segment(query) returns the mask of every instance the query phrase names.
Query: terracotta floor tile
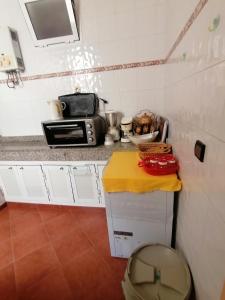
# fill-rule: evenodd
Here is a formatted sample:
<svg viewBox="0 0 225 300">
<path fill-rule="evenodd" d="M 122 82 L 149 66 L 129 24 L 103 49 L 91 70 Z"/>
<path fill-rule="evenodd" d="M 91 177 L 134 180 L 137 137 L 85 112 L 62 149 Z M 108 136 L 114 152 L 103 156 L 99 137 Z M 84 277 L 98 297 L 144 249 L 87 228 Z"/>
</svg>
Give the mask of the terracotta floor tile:
<svg viewBox="0 0 225 300">
<path fill-rule="evenodd" d="M 88 299 L 92 300 L 103 299 L 120 299 L 122 292 L 120 285 L 120 281 L 113 278 L 113 274 L 110 270 L 107 265 L 92 249 L 82 255 L 74 259 L 68 264 L 64 266 L 64 273 L 69 284 L 75 299 Z M 114 288 L 118 289 L 115 296 Z"/>
<path fill-rule="evenodd" d="M 107 222 L 105 217 L 103 216 L 97 216 L 93 221 L 93 219 L 89 222 L 80 222 L 80 226 L 82 230 L 87 236 L 90 241 L 94 244 L 95 244 L 100 240 L 104 239 L 108 235 L 107 226 Z"/>
<path fill-rule="evenodd" d="M 95 216 L 98 215 L 105 215 L 105 208 L 99 207 L 83 207 L 73 206 L 70 208 L 74 211 L 80 211 L 80 214 L 84 216 L 91 215 Z"/>
<path fill-rule="evenodd" d="M 9 214 L 11 219 L 15 219 L 23 217 L 25 214 L 30 213 L 36 211 L 37 211 L 37 205 L 33 204 L 17 203 L 8 203 L 7 206 L 9 210 Z"/>
<path fill-rule="evenodd" d="M 13 265 L 12 264 L 7 267 L 3 269 L 0 270 L 0 299 L 3 300 L 15 300 L 17 299 L 16 290 L 15 277 Z"/>
<path fill-rule="evenodd" d="M 106 237 L 103 239 L 98 241 L 94 246 L 94 248 L 97 254 L 98 255 L 104 260 L 115 275 L 115 278 L 119 278 L 120 282 L 123 279 L 126 267 L 127 267 L 127 259 L 119 258 L 112 257 L 110 252 L 110 248 L 109 244 L 108 237 Z"/>
<path fill-rule="evenodd" d="M 4 242 L 3 241 L 10 238 L 11 236 L 10 223 L 7 219 L 6 221 L 0 223 L 0 242 Z"/>
<path fill-rule="evenodd" d="M 97 258 L 96 260 L 96 254 L 93 249 L 90 249 L 82 255 L 79 256 L 75 258 L 67 264 L 63 266 L 64 273 L 66 278 L 70 285 L 70 286 L 73 290 L 78 289 L 81 287 L 85 280 L 87 282 L 92 282 L 93 280 L 92 276 L 93 277 L 95 278 L 97 274 L 95 274 L 96 270 L 100 270 L 103 264 L 101 260 Z"/>
<path fill-rule="evenodd" d="M 99 255 L 103 258 L 104 257 L 109 258 L 113 257 L 111 255 L 109 241 L 108 236 L 103 236 L 101 240 L 99 240 L 94 244 L 94 248 L 95 250 L 98 254 Z"/>
<path fill-rule="evenodd" d="M 120 282 L 124 279 L 125 269 L 126 271 L 127 265 L 127 259 L 126 259 L 111 257 L 111 259 L 106 259 L 106 261 L 111 269 L 114 275 L 114 278 Z"/>
<path fill-rule="evenodd" d="M 62 270 L 58 267 L 56 270 L 50 273 L 44 278 L 27 289 L 22 293 L 19 295 L 19 299 L 22 300 L 73 300 L 71 292 Z"/>
<path fill-rule="evenodd" d="M 12 250 L 11 240 L 9 239 L 0 243 L 0 269 L 5 267 L 11 263 L 12 263 L 13 259 Z"/>
<path fill-rule="evenodd" d="M 105 212 L 105 208 L 84 207 L 71 207 L 70 210 L 75 219 L 79 221 L 80 222 L 85 223 L 85 224 L 100 218 L 106 216 Z"/>
<path fill-rule="evenodd" d="M 42 279 L 52 271 L 59 266 L 59 262 L 57 258 L 54 249 L 49 243 L 48 245 L 40 249 L 35 251 L 21 259 L 15 262 L 15 267 L 16 283 L 18 291 L 20 292 L 31 286 Z"/>
<path fill-rule="evenodd" d="M 5 207 L 0 209 L 0 225 L 6 221 L 9 221 L 9 210 L 7 206 Z"/>
<path fill-rule="evenodd" d="M 93 247 L 85 235 L 81 232 L 79 230 L 75 230 L 59 239 L 53 241 L 53 246 L 59 259 L 62 264 L 66 264 L 75 257 L 80 255 L 89 250 L 89 249 Z"/>
<path fill-rule="evenodd" d="M 27 231 L 40 225 L 42 222 L 41 218 L 37 210 L 32 210 L 23 215 L 22 217 L 11 220 L 11 232 L 12 236 L 14 236 L 25 233 Z"/>
<path fill-rule="evenodd" d="M 76 228 L 78 228 L 77 222 L 73 220 L 75 219 L 73 217 L 70 213 L 66 213 L 64 214 L 59 216 L 45 223 L 45 227 L 49 236 L 50 239 L 53 240 L 60 238 L 65 235 L 72 231 Z"/>
<path fill-rule="evenodd" d="M 72 290 L 74 300 L 106 300 L 125 300 L 122 290 L 121 283 L 117 282 L 115 284 L 114 280 L 107 280 L 109 281 L 105 281 L 100 284 L 96 285 L 94 288 L 87 283 L 82 283 L 80 288 L 76 290 Z"/>
<path fill-rule="evenodd" d="M 107 280 L 103 280 L 101 285 L 100 285 L 96 291 L 96 296 L 92 298 L 88 298 L 91 300 L 105 299 L 110 300 L 125 300 L 122 289 L 121 282 L 120 280 L 116 280 L 112 275 L 112 278 Z"/>
<path fill-rule="evenodd" d="M 106 220 L 105 209 L 97 208 L 69 207 L 19 204 L 10 204 L 7 209 L 9 213 L 8 216 L 6 210 L 2 216 L 0 210 L 0 225 L 2 222 L 3 227 L 0 226 L 0 236 L 6 240 L 0 243 L 0 300 L 17 300 L 19 298 L 15 298 L 15 281 L 18 294 L 20 300 L 101 300 L 105 299 L 110 300 L 120 300 L 124 299 L 121 287 L 121 279 L 123 278 L 127 260 L 112 258 L 110 254 Z M 13 258 L 12 250 L 14 250 L 16 261 L 14 262 L 15 278 L 11 264 Z M 7 298 L 4 299 L 2 295 L 1 290 L 3 290 Z M 9 217 L 11 228 L 9 226 L 8 217 Z M 13 233 L 10 241 L 10 232 Z"/>
<path fill-rule="evenodd" d="M 32 229 L 28 230 L 21 234 L 17 235 L 12 238 L 12 242 L 13 248 L 14 259 L 17 260 L 26 255 L 42 247 L 49 242 L 48 236 L 43 225 L 40 225 Z"/>
<path fill-rule="evenodd" d="M 63 214 L 68 210 L 67 207 L 63 207 L 59 205 L 46 205 L 42 204 L 44 205 L 38 205 L 37 209 L 41 217 L 43 222 L 46 222 L 50 220 Z"/>
</svg>

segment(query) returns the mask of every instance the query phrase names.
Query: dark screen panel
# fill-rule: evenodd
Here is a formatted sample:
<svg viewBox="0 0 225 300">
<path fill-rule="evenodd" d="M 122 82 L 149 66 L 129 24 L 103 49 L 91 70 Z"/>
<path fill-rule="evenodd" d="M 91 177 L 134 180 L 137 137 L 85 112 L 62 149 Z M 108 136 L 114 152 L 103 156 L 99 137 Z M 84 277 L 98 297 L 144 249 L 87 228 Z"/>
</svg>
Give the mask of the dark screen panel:
<svg viewBox="0 0 225 300">
<path fill-rule="evenodd" d="M 65 0 L 38 0 L 40 1 L 30 2 L 26 3 L 26 7 L 37 38 L 39 40 L 64 36 L 71 35 L 73 34 L 66 5 Z"/>
</svg>

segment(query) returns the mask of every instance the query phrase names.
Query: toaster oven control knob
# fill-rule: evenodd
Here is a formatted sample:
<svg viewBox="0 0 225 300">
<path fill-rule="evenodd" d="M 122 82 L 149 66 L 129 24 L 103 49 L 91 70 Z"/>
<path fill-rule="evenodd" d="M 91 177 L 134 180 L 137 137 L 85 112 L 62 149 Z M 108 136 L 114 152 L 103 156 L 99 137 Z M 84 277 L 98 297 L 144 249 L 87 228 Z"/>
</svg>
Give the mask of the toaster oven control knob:
<svg viewBox="0 0 225 300">
<path fill-rule="evenodd" d="M 93 128 L 92 127 L 92 124 L 89 123 L 85 126 L 89 129 Z"/>
<path fill-rule="evenodd" d="M 88 135 L 92 135 L 93 133 L 93 131 L 89 130 L 87 131 Z"/>
<path fill-rule="evenodd" d="M 91 137 L 89 137 L 88 140 L 89 142 L 93 142 L 93 138 Z"/>
</svg>

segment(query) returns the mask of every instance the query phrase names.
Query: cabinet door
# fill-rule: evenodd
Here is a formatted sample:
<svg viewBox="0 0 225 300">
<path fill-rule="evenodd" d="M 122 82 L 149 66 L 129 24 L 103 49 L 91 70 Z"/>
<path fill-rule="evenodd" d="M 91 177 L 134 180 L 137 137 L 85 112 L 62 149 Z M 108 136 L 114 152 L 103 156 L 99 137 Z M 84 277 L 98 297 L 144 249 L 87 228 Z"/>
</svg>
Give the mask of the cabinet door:
<svg viewBox="0 0 225 300">
<path fill-rule="evenodd" d="M 0 166 L 0 185 L 2 186 L 3 192 L 4 192 L 6 201 L 19 201 L 23 200 L 24 195 L 22 187 L 20 183 L 20 182 L 16 166 Z"/>
<path fill-rule="evenodd" d="M 92 206 L 99 205 L 100 201 L 98 186 L 97 181 L 97 176 L 96 172 L 95 167 L 94 165 L 77 165 L 71 167 L 71 173 L 73 189 L 75 198 L 75 202 L 78 204 L 84 205 L 88 205 Z"/>
<path fill-rule="evenodd" d="M 67 166 L 44 166 L 43 169 L 44 173 L 45 173 L 47 185 L 49 192 L 50 196 L 50 200 L 51 202 L 60 203 L 72 204 L 74 203 L 74 199 L 72 189 L 70 176 L 69 171 L 69 167 Z"/>
<path fill-rule="evenodd" d="M 101 201 L 100 199 L 102 205 L 105 205 L 105 201 L 104 190 L 102 181 L 103 171 L 106 165 L 107 164 L 99 164 L 97 165 L 98 175 L 98 182 L 100 194 L 101 198 L 100 196 Z"/>
<path fill-rule="evenodd" d="M 30 202 L 40 202 L 44 203 L 49 202 L 48 194 L 47 191 L 45 183 L 44 176 L 42 171 L 41 166 L 18 166 L 18 173 L 21 183 L 22 186 L 24 190 L 24 200 L 28 200 Z"/>
</svg>

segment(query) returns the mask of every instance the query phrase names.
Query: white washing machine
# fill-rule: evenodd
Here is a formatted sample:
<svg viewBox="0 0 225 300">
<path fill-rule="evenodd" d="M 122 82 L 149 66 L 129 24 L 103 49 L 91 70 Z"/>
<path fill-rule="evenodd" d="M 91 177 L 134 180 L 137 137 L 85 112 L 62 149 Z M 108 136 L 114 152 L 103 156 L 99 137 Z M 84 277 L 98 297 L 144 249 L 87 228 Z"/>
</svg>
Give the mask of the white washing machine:
<svg viewBox="0 0 225 300">
<path fill-rule="evenodd" d="M 171 246 L 173 219 L 173 214 L 174 192 L 153 191 L 155 192 L 139 193 L 120 192 L 118 193 L 105 193 L 105 198 L 107 218 L 111 255 L 115 257 L 121 257 L 125 258 L 129 257 L 134 250 L 144 244 L 155 243 L 159 243 L 167 246 Z"/>
</svg>

